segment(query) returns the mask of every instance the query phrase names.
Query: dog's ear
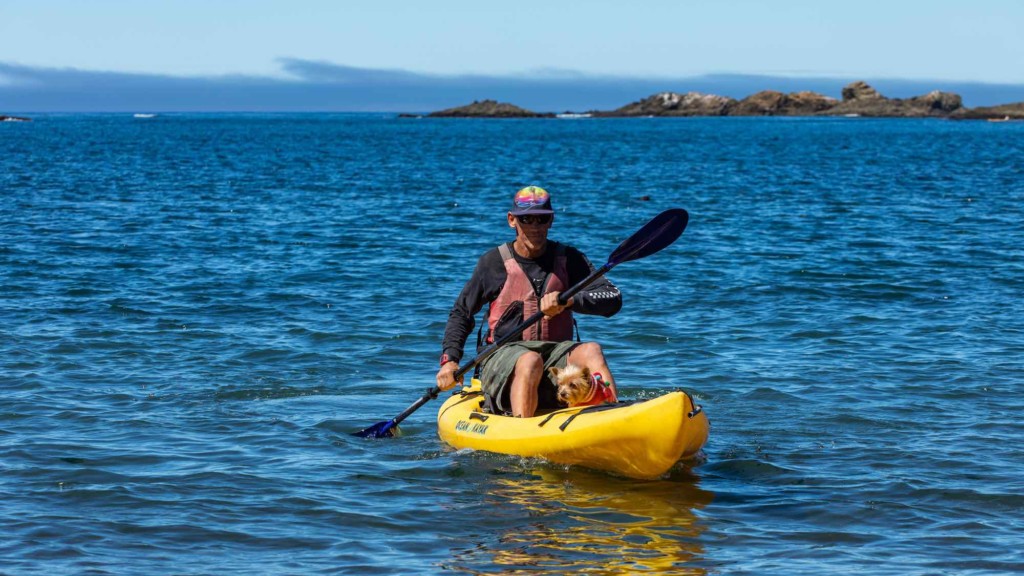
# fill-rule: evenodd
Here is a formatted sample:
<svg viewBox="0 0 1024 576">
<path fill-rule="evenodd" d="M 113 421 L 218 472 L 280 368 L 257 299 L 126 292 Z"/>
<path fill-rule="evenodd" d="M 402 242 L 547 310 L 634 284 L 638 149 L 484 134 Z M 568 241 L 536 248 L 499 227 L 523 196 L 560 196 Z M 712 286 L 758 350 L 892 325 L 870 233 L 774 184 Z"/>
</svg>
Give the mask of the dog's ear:
<svg viewBox="0 0 1024 576">
<path fill-rule="evenodd" d="M 591 373 L 588 367 L 584 366 L 581 371 L 582 375 L 585 380 L 585 381 L 590 382 L 591 380 Z"/>
<path fill-rule="evenodd" d="M 557 383 L 558 379 L 560 375 L 560 370 L 556 367 L 550 367 L 548 370 L 550 378 L 553 382 Z"/>
</svg>

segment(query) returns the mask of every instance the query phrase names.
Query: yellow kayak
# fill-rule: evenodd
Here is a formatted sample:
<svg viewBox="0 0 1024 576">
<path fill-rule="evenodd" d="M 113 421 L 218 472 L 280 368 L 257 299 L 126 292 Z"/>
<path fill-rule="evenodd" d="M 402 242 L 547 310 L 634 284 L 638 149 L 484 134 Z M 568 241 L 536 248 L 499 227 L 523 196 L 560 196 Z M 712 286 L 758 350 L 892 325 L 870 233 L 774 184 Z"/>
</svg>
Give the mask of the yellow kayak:
<svg viewBox="0 0 1024 576">
<path fill-rule="evenodd" d="M 560 464 L 578 465 L 640 479 L 653 479 L 665 474 L 676 462 L 694 457 L 707 441 L 709 430 L 708 419 L 700 406 L 695 405 L 689 395 L 681 391 L 674 391 L 649 400 L 598 406 L 566 408 L 527 418 L 517 418 L 485 413 L 482 408 L 483 398 L 478 380 L 473 380 L 471 385 L 447 399 L 438 411 L 438 432 L 443 441 L 456 448 L 467 448 L 520 456 L 541 458 Z"/>
</svg>

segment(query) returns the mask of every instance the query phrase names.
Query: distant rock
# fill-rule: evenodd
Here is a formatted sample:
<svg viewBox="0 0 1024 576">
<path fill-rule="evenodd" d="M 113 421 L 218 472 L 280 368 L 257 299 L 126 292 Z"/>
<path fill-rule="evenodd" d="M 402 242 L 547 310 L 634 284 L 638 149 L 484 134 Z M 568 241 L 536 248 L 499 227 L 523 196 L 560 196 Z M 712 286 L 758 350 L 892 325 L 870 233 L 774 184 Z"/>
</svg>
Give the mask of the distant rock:
<svg viewBox="0 0 1024 576">
<path fill-rule="evenodd" d="M 429 117 L 452 118 L 458 117 L 463 118 L 554 118 L 554 113 L 536 113 L 508 103 L 502 103 L 492 100 L 476 101 L 468 105 L 439 111 L 428 114 Z"/>
<path fill-rule="evenodd" d="M 862 102 L 869 102 L 883 99 L 882 95 L 864 81 L 856 81 L 843 88 L 841 93 L 843 102 L 859 101 Z"/>
<path fill-rule="evenodd" d="M 736 101 L 731 98 L 715 95 L 692 92 L 684 94 L 669 92 L 662 92 L 612 111 L 594 113 L 595 116 L 614 117 L 661 116 L 722 116 Z"/>
<path fill-rule="evenodd" d="M 987 107 L 980 107 L 971 109 L 963 108 L 956 110 L 949 118 L 956 119 L 991 120 L 993 121 L 1010 120 L 1024 120 L 1024 102 Z"/>
<path fill-rule="evenodd" d="M 30 118 L 24 117 L 10 116 L 0 115 L 0 122 L 30 122 L 31 120 Z"/>
<path fill-rule="evenodd" d="M 855 115 L 869 117 L 947 117 L 962 107 L 962 100 L 959 95 L 936 90 L 925 95 L 906 99 L 886 98 L 862 80 L 850 84 L 842 89 L 843 102 L 833 107 L 818 113 L 822 115 Z"/>
<path fill-rule="evenodd" d="M 913 106 L 920 106 L 925 107 L 931 111 L 941 114 L 946 115 L 963 108 L 962 98 L 959 94 L 944 92 L 935 90 L 924 96 L 911 98 L 909 101 Z"/>
<path fill-rule="evenodd" d="M 731 116 L 805 116 L 814 114 L 831 108 L 839 103 L 836 99 L 812 92 L 807 91 L 785 94 L 775 91 L 762 91 L 741 100 L 727 110 L 727 114 Z"/>
</svg>

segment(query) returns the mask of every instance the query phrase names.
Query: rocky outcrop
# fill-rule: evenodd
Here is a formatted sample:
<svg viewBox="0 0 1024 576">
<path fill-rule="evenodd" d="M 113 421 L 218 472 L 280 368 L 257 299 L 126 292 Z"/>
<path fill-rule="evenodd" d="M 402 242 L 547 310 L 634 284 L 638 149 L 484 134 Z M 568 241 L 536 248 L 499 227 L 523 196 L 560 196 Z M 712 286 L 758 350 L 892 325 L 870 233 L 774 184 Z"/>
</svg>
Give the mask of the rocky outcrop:
<svg viewBox="0 0 1024 576">
<path fill-rule="evenodd" d="M 731 116 L 807 116 L 834 107 L 838 102 L 835 98 L 827 97 L 817 93 L 807 91 L 785 94 L 775 91 L 762 91 L 741 100 L 729 108 L 727 114 Z"/>
<path fill-rule="evenodd" d="M 912 98 L 908 101 L 911 105 L 927 109 L 931 112 L 941 114 L 949 114 L 963 107 L 962 99 L 958 94 L 943 92 L 936 90 L 926 95 Z"/>
<path fill-rule="evenodd" d="M 857 81 L 843 88 L 842 93 L 843 100 L 838 105 L 818 113 L 824 115 L 853 115 L 869 117 L 946 117 L 962 108 L 962 100 L 959 95 L 936 90 L 925 95 L 906 99 L 886 98 L 863 81 Z"/>
<path fill-rule="evenodd" d="M 956 119 L 989 120 L 995 121 L 1012 120 L 1024 120 L 1024 102 L 987 107 L 980 107 L 971 109 L 963 108 L 959 109 L 952 114 L 949 118 Z"/>
<path fill-rule="evenodd" d="M 841 94 L 843 102 L 855 101 L 868 102 L 884 99 L 875 89 L 863 81 L 857 81 L 848 85 L 842 89 Z"/>
<path fill-rule="evenodd" d="M 723 116 L 736 101 L 734 99 L 721 96 L 694 92 L 683 94 L 671 92 L 662 92 L 612 111 L 592 113 L 592 115 L 608 117 L 669 116 Z"/>
<path fill-rule="evenodd" d="M 469 105 L 430 113 L 430 117 L 505 118 L 531 118 L 638 117 L 739 116 L 839 116 L 937 118 L 1010 120 L 1024 120 L 1024 103 L 970 109 L 964 108 L 961 97 L 957 94 L 936 90 L 924 95 L 905 99 L 886 97 L 865 82 L 857 81 L 843 87 L 841 101 L 813 92 L 805 91 L 786 94 L 775 91 L 762 91 L 738 101 L 730 97 L 694 92 L 683 93 L 661 92 L 611 111 L 592 111 L 582 114 L 568 112 L 563 114 L 537 113 L 513 105 L 492 100 L 476 101 Z M 399 117 L 422 117 L 402 113 Z"/>
<path fill-rule="evenodd" d="M 475 101 L 471 104 L 430 113 L 429 117 L 451 118 L 455 117 L 472 118 L 552 118 L 555 114 L 547 113 L 536 113 L 508 103 L 502 103 L 492 100 Z"/>
<path fill-rule="evenodd" d="M 32 120 L 30 118 L 24 117 L 10 116 L 0 115 L 0 122 L 28 122 Z"/>
</svg>

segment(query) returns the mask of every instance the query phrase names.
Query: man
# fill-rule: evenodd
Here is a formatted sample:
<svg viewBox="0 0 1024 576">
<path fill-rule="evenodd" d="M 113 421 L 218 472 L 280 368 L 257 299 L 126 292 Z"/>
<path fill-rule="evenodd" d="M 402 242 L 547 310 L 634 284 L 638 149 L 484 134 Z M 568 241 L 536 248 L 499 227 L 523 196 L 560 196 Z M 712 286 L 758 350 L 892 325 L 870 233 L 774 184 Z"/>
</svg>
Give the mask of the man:
<svg viewBox="0 0 1024 576">
<path fill-rule="evenodd" d="M 542 320 L 525 330 L 520 340 L 513 340 L 486 359 L 480 367 L 485 404 L 491 412 L 531 418 L 539 408 L 558 408 L 555 387 L 548 378 L 548 367 L 562 367 L 571 363 L 600 373 L 614 392 L 614 380 L 598 343 L 573 343 L 573 312 L 609 317 L 618 312 L 622 304 L 621 293 L 610 281 L 603 277 L 573 297 L 563 306 L 558 303 L 559 294 L 587 277 L 594 269 L 589 261 L 578 249 L 547 239 L 554 217 L 550 194 L 542 188 L 529 185 L 515 194 L 506 222 L 516 233 L 515 240 L 490 250 L 480 257 L 472 276 L 463 289 L 450 312 L 442 344 L 441 366 L 436 377 L 438 388 L 448 390 L 455 386 L 454 374 L 458 369 L 465 343 L 475 324 L 474 317 L 486 303 L 490 305 L 485 319 L 487 323 L 484 345 L 490 344 L 540 309 L 545 314 Z"/>
</svg>

